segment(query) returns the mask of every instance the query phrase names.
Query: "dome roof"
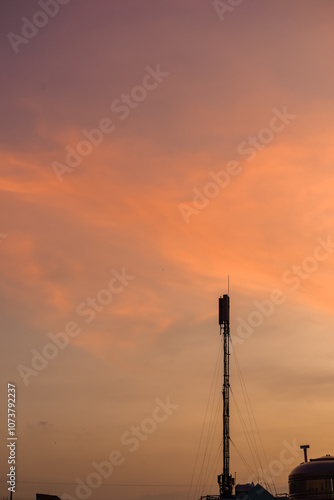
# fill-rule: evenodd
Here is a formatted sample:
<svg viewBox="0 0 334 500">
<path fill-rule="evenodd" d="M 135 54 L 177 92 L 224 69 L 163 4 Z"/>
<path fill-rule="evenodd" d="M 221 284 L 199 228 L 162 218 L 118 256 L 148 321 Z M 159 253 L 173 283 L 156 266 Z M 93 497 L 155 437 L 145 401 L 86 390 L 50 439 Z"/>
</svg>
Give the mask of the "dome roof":
<svg viewBox="0 0 334 500">
<path fill-rule="evenodd" d="M 311 459 L 309 462 L 303 463 L 293 469 L 288 477 L 296 476 L 313 475 L 321 477 L 322 476 L 334 476 L 334 456 L 327 455 L 316 459 Z"/>
</svg>

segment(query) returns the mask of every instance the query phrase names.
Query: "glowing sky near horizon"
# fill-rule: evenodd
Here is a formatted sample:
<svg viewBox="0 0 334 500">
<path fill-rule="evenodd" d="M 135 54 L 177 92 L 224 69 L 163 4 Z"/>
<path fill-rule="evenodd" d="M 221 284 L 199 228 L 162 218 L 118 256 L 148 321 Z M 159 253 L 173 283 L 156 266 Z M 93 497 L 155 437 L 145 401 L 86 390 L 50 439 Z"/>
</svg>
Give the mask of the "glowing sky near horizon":
<svg viewBox="0 0 334 500">
<path fill-rule="evenodd" d="M 3 476 L 8 472 L 6 442 L 6 383 L 17 383 L 17 499 L 32 499 L 39 492 L 76 497 L 76 479 L 85 480 L 94 470 L 92 463 L 106 461 L 113 450 L 119 450 L 126 460 L 88 497 L 94 500 L 180 500 L 186 497 L 194 463 L 219 343 L 217 300 L 226 290 L 230 275 L 231 331 L 269 462 L 278 461 L 286 443 L 311 444 L 310 457 L 334 452 L 332 431 L 334 368 L 333 311 L 334 221 L 334 96 L 334 6 L 332 0 L 245 0 L 219 17 L 212 1 L 188 0 L 68 1 L 41 17 L 39 2 L 16 0 L 1 3 L 2 109 L 0 167 L 2 208 L 0 229 L 2 372 L 1 408 L 1 494 L 9 497 Z M 132 453 L 123 435 L 154 414 L 162 420 Z M 248 462 L 252 462 L 233 403 L 231 435 Z M 278 491 L 287 491 L 288 472 L 302 460 L 302 451 L 275 479 Z M 247 482 L 249 473 L 233 448 L 230 463 L 240 482 Z M 165 420 L 155 401 L 169 399 L 177 407 Z M 241 397 L 235 365 L 231 359 L 231 383 L 236 397 Z M 49 349 L 50 360 L 38 357 L 55 338 L 67 344 Z M 204 492 L 218 493 L 215 484 Z"/>
</svg>

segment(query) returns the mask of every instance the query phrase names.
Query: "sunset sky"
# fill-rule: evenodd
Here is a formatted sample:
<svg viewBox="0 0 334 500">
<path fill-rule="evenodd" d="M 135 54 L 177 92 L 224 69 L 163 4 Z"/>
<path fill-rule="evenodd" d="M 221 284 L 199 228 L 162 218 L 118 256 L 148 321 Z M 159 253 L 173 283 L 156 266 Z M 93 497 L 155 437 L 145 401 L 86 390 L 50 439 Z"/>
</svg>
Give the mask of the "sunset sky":
<svg viewBox="0 0 334 500">
<path fill-rule="evenodd" d="M 220 342 L 217 309 L 218 297 L 226 293 L 228 274 L 230 278 L 232 354 L 231 359 L 231 388 L 243 409 L 235 355 L 240 365 L 269 464 L 279 463 L 287 443 L 298 452 L 286 451 L 289 460 L 274 479 L 278 491 L 287 492 L 288 473 L 303 460 L 299 445 L 309 443 L 311 458 L 334 452 L 334 339 L 333 335 L 334 189 L 334 0 L 51 0 L 12 0 L 1 3 L 1 181 L 2 203 L 0 231 L 1 299 L 1 495 L 7 497 L 7 382 L 16 384 L 17 441 L 15 500 L 34 500 L 36 492 L 60 495 L 65 500 L 187 500 Z M 98 486 L 78 495 L 78 484 L 96 471 L 93 465 L 108 461 L 116 449 L 114 471 Z M 247 462 L 254 468 L 233 400 L 231 404 L 231 437 Z M 231 471 L 239 482 L 248 482 L 249 472 L 232 446 Z M 213 470 L 213 486 L 208 485 L 202 494 L 219 493 Z M 140 439 L 131 434 L 136 426 L 148 431 Z"/>
</svg>

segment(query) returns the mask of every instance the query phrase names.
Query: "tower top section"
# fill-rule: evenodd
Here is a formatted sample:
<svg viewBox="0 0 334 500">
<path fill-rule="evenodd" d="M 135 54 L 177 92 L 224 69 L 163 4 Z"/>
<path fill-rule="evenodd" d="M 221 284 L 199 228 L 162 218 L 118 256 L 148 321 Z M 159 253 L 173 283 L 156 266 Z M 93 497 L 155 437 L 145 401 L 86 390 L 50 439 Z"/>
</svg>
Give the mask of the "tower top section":
<svg viewBox="0 0 334 500">
<path fill-rule="evenodd" d="M 230 314 L 230 300 L 229 295 L 226 294 L 219 298 L 219 325 L 223 325 L 225 322 L 229 322 Z"/>
</svg>

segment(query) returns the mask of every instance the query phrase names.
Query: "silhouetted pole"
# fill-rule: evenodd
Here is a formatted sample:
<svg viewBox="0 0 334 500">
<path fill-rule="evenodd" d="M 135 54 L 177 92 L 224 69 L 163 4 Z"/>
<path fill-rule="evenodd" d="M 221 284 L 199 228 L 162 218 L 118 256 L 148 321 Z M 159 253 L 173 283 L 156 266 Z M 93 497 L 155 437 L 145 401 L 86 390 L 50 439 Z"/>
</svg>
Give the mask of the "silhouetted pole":
<svg viewBox="0 0 334 500">
<path fill-rule="evenodd" d="M 304 458 L 305 464 L 308 460 L 307 455 L 307 449 L 311 448 L 310 447 L 309 445 L 302 445 L 301 444 L 300 449 L 303 449 L 304 453 Z"/>
</svg>

